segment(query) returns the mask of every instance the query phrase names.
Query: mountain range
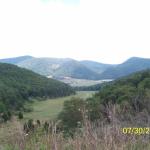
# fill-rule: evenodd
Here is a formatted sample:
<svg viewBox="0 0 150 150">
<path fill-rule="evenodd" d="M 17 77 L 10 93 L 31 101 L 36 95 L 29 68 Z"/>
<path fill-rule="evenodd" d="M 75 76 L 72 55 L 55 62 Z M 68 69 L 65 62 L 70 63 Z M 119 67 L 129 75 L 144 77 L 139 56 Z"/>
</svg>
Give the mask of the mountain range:
<svg viewBox="0 0 150 150">
<path fill-rule="evenodd" d="M 105 64 L 93 61 L 88 60 L 78 61 L 73 59 L 67 58 L 38 58 L 30 56 L 21 56 L 19 57 L 3 59 L 0 59 L 0 62 L 4 63 L 8 63 L 16 65 L 20 67 L 28 69 L 45 76 L 52 77 L 57 79 L 67 77 L 81 79 L 99 80 L 104 79 L 115 79 L 132 73 L 150 68 L 150 60 L 149 58 L 145 58 L 133 57 L 120 64 L 115 65 L 113 64 Z"/>
</svg>

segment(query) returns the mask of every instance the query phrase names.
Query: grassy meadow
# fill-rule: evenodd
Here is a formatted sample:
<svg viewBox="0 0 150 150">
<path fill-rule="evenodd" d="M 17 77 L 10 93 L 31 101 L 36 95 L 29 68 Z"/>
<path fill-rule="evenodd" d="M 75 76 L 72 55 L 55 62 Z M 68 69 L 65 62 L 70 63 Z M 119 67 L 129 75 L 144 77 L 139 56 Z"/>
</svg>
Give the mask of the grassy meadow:
<svg viewBox="0 0 150 150">
<path fill-rule="evenodd" d="M 79 91 L 81 92 L 77 92 L 76 95 L 69 96 L 65 97 L 50 99 L 43 101 L 33 101 L 33 103 L 29 103 L 26 105 L 31 105 L 31 106 L 33 109 L 33 111 L 28 113 L 24 113 L 24 120 L 22 120 L 21 122 L 15 117 L 12 118 L 12 120 L 7 122 L 8 123 L 2 124 L 0 126 L 0 150 L 1 150 L 1 144 L 11 144 L 12 141 L 14 144 L 16 139 L 12 138 L 14 137 L 14 134 L 16 138 L 20 138 L 20 137 L 23 133 L 22 126 L 22 122 L 26 121 L 25 120 L 32 119 L 37 120 L 35 119 L 44 120 L 50 120 L 56 118 L 59 112 L 62 110 L 64 101 L 71 99 L 71 97 L 79 97 L 85 99 L 92 96 L 95 92 L 93 91 Z"/>
<path fill-rule="evenodd" d="M 37 119 L 44 120 L 53 119 L 57 117 L 58 113 L 62 110 L 64 101 L 71 99 L 71 97 L 79 97 L 85 99 L 92 96 L 95 92 L 93 91 L 79 91 L 81 92 L 77 92 L 76 95 L 69 96 L 65 97 L 50 99 L 43 101 L 32 101 L 34 102 L 26 105 L 30 105 L 33 109 L 33 111 L 28 113 L 25 113 L 24 115 L 24 119 Z"/>
</svg>

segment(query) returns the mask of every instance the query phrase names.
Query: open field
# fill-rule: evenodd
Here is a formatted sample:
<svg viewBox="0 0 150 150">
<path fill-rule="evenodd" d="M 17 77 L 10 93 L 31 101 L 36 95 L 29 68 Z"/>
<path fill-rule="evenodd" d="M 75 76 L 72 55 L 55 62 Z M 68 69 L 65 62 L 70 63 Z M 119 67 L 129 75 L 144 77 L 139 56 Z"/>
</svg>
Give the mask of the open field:
<svg viewBox="0 0 150 150">
<path fill-rule="evenodd" d="M 67 97 L 51 99 L 43 101 L 35 101 L 30 105 L 33 107 L 33 111 L 29 113 L 25 113 L 24 116 L 25 119 L 31 119 L 31 118 L 43 120 L 52 119 L 56 118 L 59 112 L 62 110 L 64 101 L 69 100 L 70 98 L 75 96 L 76 97 L 84 98 L 85 99 L 91 96 L 96 92 L 92 91 L 80 91 L 82 92 L 77 92 L 77 94 L 76 95 L 68 96 Z"/>
</svg>

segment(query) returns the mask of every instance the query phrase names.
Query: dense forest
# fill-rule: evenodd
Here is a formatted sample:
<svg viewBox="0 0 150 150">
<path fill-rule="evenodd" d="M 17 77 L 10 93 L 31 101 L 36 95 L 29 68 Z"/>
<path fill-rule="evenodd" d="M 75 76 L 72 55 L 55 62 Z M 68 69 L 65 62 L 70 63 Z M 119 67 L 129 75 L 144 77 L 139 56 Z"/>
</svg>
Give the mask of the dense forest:
<svg viewBox="0 0 150 150">
<path fill-rule="evenodd" d="M 49 79 L 45 77 L 28 70 L 20 68 L 14 65 L 2 63 L 0 63 L 0 113 L 2 112 L 15 110 L 19 110 L 22 108 L 25 101 L 29 100 L 30 97 L 39 97 L 43 98 L 60 97 L 69 95 L 73 93 L 74 93 L 73 89 L 69 86 L 68 85 L 53 79 Z"/>
<path fill-rule="evenodd" d="M 129 114 L 134 116 L 144 111 L 147 113 L 150 113 L 150 87 L 150 70 L 145 70 L 147 71 L 144 71 L 132 74 L 126 77 L 122 78 L 110 83 L 110 84 L 105 86 L 92 98 L 88 100 L 88 104 L 90 108 L 90 115 L 92 120 L 100 118 L 102 116 L 106 116 L 107 118 L 108 113 L 106 113 L 106 109 L 108 109 L 110 105 L 116 105 L 116 108 L 118 112 L 118 116 L 121 116 L 122 113 L 122 120 L 126 120 L 125 116 Z"/>
</svg>

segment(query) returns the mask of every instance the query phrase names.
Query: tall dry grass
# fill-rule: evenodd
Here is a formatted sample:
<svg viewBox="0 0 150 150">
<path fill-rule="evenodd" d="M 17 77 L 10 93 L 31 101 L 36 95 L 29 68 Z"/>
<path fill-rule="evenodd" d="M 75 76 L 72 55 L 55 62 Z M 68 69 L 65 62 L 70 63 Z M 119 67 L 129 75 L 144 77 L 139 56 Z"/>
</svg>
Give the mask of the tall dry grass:
<svg viewBox="0 0 150 150">
<path fill-rule="evenodd" d="M 125 127 L 135 127 L 136 125 L 143 124 L 143 126 L 148 127 L 149 125 L 149 116 L 143 113 L 139 114 L 133 118 L 132 122 L 121 122 L 118 118 L 116 111 L 116 107 L 112 107 L 108 109 L 110 115 L 109 117 L 111 120 L 109 124 L 106 120 L 98 120 L 94 123 L 89 121 L 85 114 L 83 112 L 83 128 L 77 129 L 75 133 L 74 132 L 74 137 L 65 138 L 63 135 L 63 132 L 56 133 L 57 124 L 54 124 L 52 129 L 51 132 L 47 133 L 43 131 L 42 127 L 37 128 L 34 132 L 32 132 L 27 135 L 23 132 L 22 128 L 22 124 L 15 120 L 13 123 L 17 129 L 14 133 L 12 137 L 7 144 L 7 150 L 62 150 L 150 150 L 150 136 L 148 135 L 144 135 L 126 134 L 126 135 L 122 133 L 122 128 Z M 146 121 L 142 122 L 143 116 L 147 117 Z"/>
</svg>

